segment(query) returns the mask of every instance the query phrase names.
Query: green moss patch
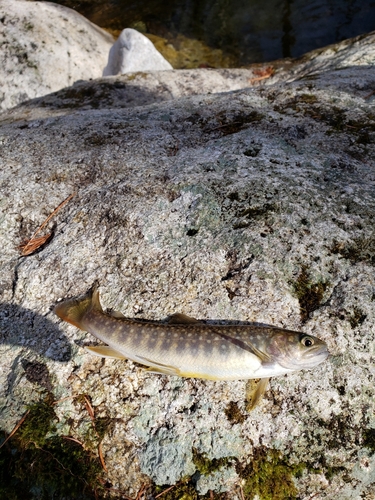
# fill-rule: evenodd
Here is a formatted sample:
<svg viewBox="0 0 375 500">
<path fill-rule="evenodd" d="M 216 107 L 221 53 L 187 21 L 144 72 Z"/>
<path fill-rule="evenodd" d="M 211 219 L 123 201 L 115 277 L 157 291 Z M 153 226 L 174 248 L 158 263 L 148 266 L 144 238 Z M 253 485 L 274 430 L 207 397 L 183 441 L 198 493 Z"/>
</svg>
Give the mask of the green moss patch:
<svg viewBox="0 0 375 500">
<path fill-rule="evenodd" d="M 164 500 L 198 500 L 199 497 L 197 492 L 190 480 L 186 479 L 181 481 L 168 491 L 169 486 L 156 486 L 154 490 L 155 496 L 166 491 L 161 497 Z"/>
<path fill-rule="evenodd" d="M 192 478 L 186 478 L 181 481 L 172 487 L 171 488 L 167 485 L 163 486 L 153 486 L 152 491 L 152 497 L 149 498 L 155 498 L 158 494 L 162 494 L 161 499 L 162 500 L 229 500 L 229 497 L 227 493 L 219 493 L 211 491 L 203 495 L 198 494 L 194 486 L 194 482 Z"/>
<path fill-rule="evenodd" d="M 205 453 L 200 453 L 193 447 L 193 462 L 196 467 L 198 472 L 203 475 L 208 475 L 231 463 L 233 459 L 232 457 L 224 457 L 219 459 L 213 458 L 215 459 L 209 459 Z"/>
<path fill-rule="evenodd" d="M 261 500 L 291 500 L 297 498 L 297 489 L 294 482 L 294 477 L 300 477 L 303 471 L 306 467 L 305 464 L 295 465 L 289 464 L 282 456 L 280 452 L 276 450 L 256 449 L 250 463 L 245 466 L 237 465 L 237 473 L 246 481 L 243 489 L 246 498 L 252 498 L 258 495 Z"/>
</svg>

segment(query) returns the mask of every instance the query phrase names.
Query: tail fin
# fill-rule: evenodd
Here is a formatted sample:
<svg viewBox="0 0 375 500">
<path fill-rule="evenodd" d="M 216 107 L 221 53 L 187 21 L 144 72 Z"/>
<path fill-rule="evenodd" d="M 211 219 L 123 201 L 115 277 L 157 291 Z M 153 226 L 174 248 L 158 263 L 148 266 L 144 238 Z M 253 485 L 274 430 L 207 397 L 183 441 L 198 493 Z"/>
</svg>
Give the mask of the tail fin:
<svg viewBox="0 0 375 500">
<path fill-rule="evenodd" d="M 57 304 L 54 308 L 54 312 L 62 319 L 83 330 L 82 322 L 87 313 L 93 310 L 103 312 L 99 299 L 98 282 L 96 281 L 88 291 L 84 295 L 77 297 L 65 300 Z"/>
</svg>

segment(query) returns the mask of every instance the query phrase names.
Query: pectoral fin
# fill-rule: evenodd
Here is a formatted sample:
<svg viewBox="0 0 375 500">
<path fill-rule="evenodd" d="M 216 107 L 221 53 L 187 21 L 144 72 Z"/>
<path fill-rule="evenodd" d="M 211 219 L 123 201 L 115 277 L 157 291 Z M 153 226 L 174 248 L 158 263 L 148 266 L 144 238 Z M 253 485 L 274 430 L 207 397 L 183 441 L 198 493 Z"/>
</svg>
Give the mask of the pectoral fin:
<svg viewBox="0 0 375 500">
<path fill-rule="evenodd" d="M 168 317 L 167 322 L 169 324 L 186 324 L 201 323 L 200 321 L 194 318 L 181 313 L 175 313 Z"/>
<path fill-rule="evenodd" d="M 91 354 L 101 357 L 109 358 L 122 359 L 128 359 L 123 354 L 118 351 L 117 351 L 109 346 L 85 346 L 85 349 Z"/>
<path fill-rule="evenodd" d="M 271 357 L 267 354 L 257 348 L 248 340 L 244 341 L 243 340 L 223 333 L 218 331 L 215 332 L 224 339 L 237 346 L 244 350 L 248 351 L 256 356 L 264 363 L 271 361 Z"/>
<path fill-rule="evenodd" d="M 246 387 L 246 411 L 250 411 L 254 409 L 260 401 L 268 386 L 269 378 L 260 379 L 258 383 L 253 380 L 248 380 Z"/>
<path fill-rule="evenodd" d="M 149 372 L 149 373 L 153 373 L 167 375 L 171 375 L 180 376 L 180 371 L 178 368 L 160 363 L 156 362 L 153 360 L 147 358 L 141 357 L 137 357 L 140 363 L 144 363 L 150 367 L 145 370 Z"/>
</svg>

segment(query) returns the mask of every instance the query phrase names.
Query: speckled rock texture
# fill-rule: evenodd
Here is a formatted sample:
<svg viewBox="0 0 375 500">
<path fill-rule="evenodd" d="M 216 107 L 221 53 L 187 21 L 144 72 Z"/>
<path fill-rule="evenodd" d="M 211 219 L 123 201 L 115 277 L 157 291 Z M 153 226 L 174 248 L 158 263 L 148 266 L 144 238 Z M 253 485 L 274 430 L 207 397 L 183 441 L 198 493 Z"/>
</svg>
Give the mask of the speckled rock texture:
<svg viewBox="0 0 375 500">
<path fill-rule="evenodd" d="M 117 75 L 130 72 L 139 71 L 152 71 L 173 69 L 171 65 L 156 49 L 151 41 L 141 33 L 131 28 L 126 28 L 121 33 L 119 37 L 111 48 L 108 57 L 108 62 L 103 71 L 103 76 Z"/>
<path fill-rule="evenodd" d="M 50 2 L 35 2 L 20 0 L 0 0 L 0 109 L 6 109 L 14 106 L 23 101 L 43 95 L 73 84 L 76 80 L 87 80 L 100 77 L 107 62 L 109 51 L 114 41 L 111 35 L 95 25 L 73 10 Z"/>
<path fill-rule="evenodd" d="M 179 487 L 186 484 L 200 495 L 230 499 L 253 498 L 349 499 L 374 498 L 375 464 L 374 369 L 375 347 L 375 236 L 374 229 L 375 195 L 374 141 L 375 137 L 375 50 L 365 37 L 352 43 L 353 54 L 366 45 L 366 58 L 357 57 L 354 67 L 340 60 L 340 46 L 326 54 L 328 69 L 293 80 L 287 73 L 275 83 L 226 93 L 181 97 L 132 107 L 100 106 L 100 100 L 89 102 L 82 86 L 82 106 L 77 105 L 78 94 L 65 94 L 66 106 L 48 111 L 37 100 L 0 115 L 0 263 L 0 338 L 1 342 L 0 427 L 9 433 L 26 411 L 27 405 L 52 394 L 58 419 L 54 432 L 83 442 L 90 419 L 81 395 L 88 397 L 97 418 L 107 418 L 110 423 L 101 443 L 111 488 L 134 498 L 143 483 Z M 84 293 L 98 278 L 104 307 L 122 311 L 125 316 L 157 320 L 178 311 L 199 318 L 263 322 L 310 333 L 325 340 L 333 356 L 315 369 L 274 378 L 261 404 L 251 413 L 245 412 L 245 381 L 217 382 L 152 375 L 131 362 L 96 358 L 86 353 L 82 346 L 93 341 L 92 336 L 58 320 L 50 308 L 59 299 Z M 54 235 L 36 254 L 22 258 L 16 246 L 29 237 L 61 201 L 74 191 L 75 196 L 50 222 L 46 230 Z M 104 80 L 88 84 L 87 93 L 98 91 Z M 126 79 L 111 79 L 113 95 Z M 45 367 L 35 374 L 29 366 Z M 273 495 L 267 497 L 267 480 Z"/>
</svg>

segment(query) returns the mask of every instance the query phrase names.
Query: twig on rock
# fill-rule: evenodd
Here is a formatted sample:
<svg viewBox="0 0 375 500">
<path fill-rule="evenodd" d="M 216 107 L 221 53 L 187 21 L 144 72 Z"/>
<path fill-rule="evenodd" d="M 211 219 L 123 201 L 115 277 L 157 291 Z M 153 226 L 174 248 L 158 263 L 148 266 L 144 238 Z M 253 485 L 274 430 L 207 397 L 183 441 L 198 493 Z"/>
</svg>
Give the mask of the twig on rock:
<svg viewBox="0 0 375 500">
<path fill-rule="evenodd" d="M 171 490 L 176 486 L 174 485 L 171 486 L 162 492 L 155 496 L 155 499 L 160 497 Z"/>
<path fill-rule="evenodd" d="M 29 409 L 16 425 L 9 435 L 0 446 L 1 449 L 5 444 L 16 432 L 25 420 L 30 411 Z"/>
<path fill-rule="evenodd" d="M 99 434 L 96 429 L 95 422 L 95 416 L 93 408 L 89 400 L 86 395 L 83 395 L 84 399 L 86 408 L 89 414 L 92 421 L 93 428 L 99 440 L 100 440 L 100 438 Z M 99 457 L 102 467 L 105 472 L 108 472 L 108 470 L 105 463 L 102 450 L 101 441 L 99 441 L 98 448 L 98 453 Z"/>
<path fill-rule="evenodd" d="M 245 500 L 243 489 L 241 484 L 239 485 L 240 493 L 241 500 Z"/>
<path fill-rule="evenodd" d="M 141 500 L 141 497 L 145 492 L 147 488 L 147 486 L 145 482 L 141 487 L 135 499 L 136 500 Z"/>
<path fill-rule="evenodd" d="M 53 235 L 53 233 L 50 233 L 44 236 L 36 237 L 36 236 L 47 224 L 58 211 L 75 196 L 76 193 L 73 193 L 57 206 L 54 210 L 45 220 L 34 233 L 29 240 L 19 245 L 18 248 L 21 252 L 21 256 L 27 256 L 32 254 L 48 241 Z"/>
</svg>

